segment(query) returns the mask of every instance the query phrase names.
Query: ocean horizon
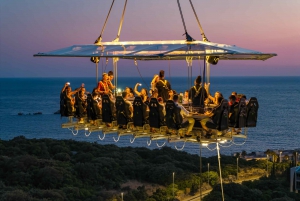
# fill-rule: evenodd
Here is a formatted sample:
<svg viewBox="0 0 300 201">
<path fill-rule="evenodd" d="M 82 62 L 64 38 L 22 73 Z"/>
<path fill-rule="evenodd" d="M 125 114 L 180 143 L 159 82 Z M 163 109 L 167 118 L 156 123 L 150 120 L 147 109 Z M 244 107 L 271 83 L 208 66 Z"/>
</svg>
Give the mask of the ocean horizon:
<svg viewBox="0 0 300 201">
<path fill-rule="evenodd" d="M 119 142 L 115 143 L 112 137 L 118 134 L 111 134 L 107 135 L 104 141 L 99 140 L 97 133 L 93 133 L 88 137 L 84 136 L 84 131 L 79 131 L 78 135 L 74 136 L 68 129 L 62 129 L 60 125 L 68 120 L 53 113 L 59 109 L 59 96 L 61 89 L 66 82 L 70 82 L 73 89 L 78 87 L 84 82 L 88 92 L 96 86 L 96 77 L 69 77 L 21 78 L 0 78 L 0 123 L 1 129 L 0 138 L 3 140 L 10 140 L 17 136 L 22 135 L 29 139 L 36 138 L 70 139 L 82 141 L 96 142 L 100 144 L 115 144 L 118 146 L 147 147 L 151 149 L 158 148 L 154 141 L 149 147 L 146 139 L 136 139 L 134 143 L 130 143 L 130 136 L 121 137 Z M 227 99 L 233 90 L 239 93 L 245 94 L 247 98 L 256 97 L 259 103 L 258 118 L 257 127 L 249 129 L 247 140 L 237 139 L 234 143 L 222 145 L 220 149 L 221 154 L 229 155 L 244 150 L 248 153 L 258 151 L 265 151 L 268 149 L 295 149 L 300 148 L 300 128 L 298 107 L 300 104 L 300 81 L 299 76 L 228 76 L 224 77 L 216 76 L 212 76 L 210 90 L 212 94 L 216 91 L 220 91 Z M 136 83 L 142 83 L 147 88 L 150 84 L 152 77 L 118 77 L 118 87 L 122 89 L 128 86 L 133 88 Z M 177 92 L 182 92 L 189 88 L 189 83 L 186 77 L 166 77 Z M 193 144 L 187 143 L 183 151 L 194 154 L 199 154 L 199 144 Z M 210 145 L 208 149 L 203 147 L 202 152 L 202 156 L 207 156 L 216 155 L 215 145 Z M 174 147 L 175 144 L 166 143 L 166 146 Z M 178 143 L 176 147 L 181 147 L 184 143 Z M 41 115 L 31 115 L 37 112 L 41 112 Z M 162 140 L 157 143 L 160 145 L 165 142 Z M 17 115 L 22 112 L 25 115 Z"/>
</svg>

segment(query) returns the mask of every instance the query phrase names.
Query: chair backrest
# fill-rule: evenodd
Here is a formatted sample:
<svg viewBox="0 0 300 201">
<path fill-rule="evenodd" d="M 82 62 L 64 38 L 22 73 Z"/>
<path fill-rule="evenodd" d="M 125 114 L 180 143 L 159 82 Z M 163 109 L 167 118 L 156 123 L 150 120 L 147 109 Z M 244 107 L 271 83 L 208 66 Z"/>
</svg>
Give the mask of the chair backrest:
<svg viewBox="0 0 300 201">
<path fill-rule="evenodd" d="M 149 111 L 150 109 L 149 116 L 149 121 L 150 127 L 159 128 L 159 127 L 164 125 L 164 119 L 163 110 L 163 106 L 161 106 L 156 98 L 151 98 L 149 105 Z"/>
<path fill-rule="evenodd" d="M 91 94 L 89 94 L 91 93 L 87 94 L 87 109 L 86 107 L 87 111 L 87 115 L 88 119 L 92 119 L 94 120 L 95 115 L 95 111 L 93 107 L 93 99 Z"/>
<path fill-rule="evenodd" d="M 228 129 L 228 108 L 228 101 L 225 99 L 223 99 L 220 104 L 220 105 L 215 108 L 214 115 L 212 118 L 213 122 L 216 126 L 216 129 L 220 131 Z"/>
<path fill-rule="evenodd" d="M 180 113 L 181 112 L 181 108 L 177 107 L 173 100 L 168 100 L 166 103 L 166 124 L 168 128 L 172 128 L 177 129 L 181 128 L 181 125 L 183 121 L 183 119 Z"/>
<path fill-rule="evenodd" d="M 246 103 L 245 98 L 241 98 L 239 101 L 238 108 L 238 112 L 236 126 L 234 127 L 238 128 L 241 128 L 246 127 L 247 113 L 247 107 Z"/>
<path fill-rule="evenodd" d="M 176 129 L 176 128 L 175 111 L 176 107 L 175 103 L 171 100 L 168 100 L 166 103 L 166 124 L 168 128 L 172 128 Z"/>
<path fill-rule="evenodd" d="M 257 100 L 256 97 L 251 97 L 247 105 L 247 114 L 246 127 L 256 127 L 258 111 L 259 105 Z"/>
<path fill-rule="evenodd" d="M 113 117 L 112 103 L 111 102 L 108 95 L 102 95 L 102 121 L 106 123 L 110 123 L 114 120 Z"/>
<path fill-rule="evenodd" d="M 147 123 L 147 117 L 148 119 L 147 110 L 147 105 L 144 103 L 143 102 L 140 96 L 136 96 L 133 102 L 133 120 L 134 126 L 142 126 Z"/>
<path fill-rule="evenodd" d="M 61 117 L 65 116 L 69 116 L 67 114 L 67 105 L 66 96 L 66 92 L 64 91 L 65 92 L 61 92 L 60 97 L 60 111 Z"/>
<path fill-rule="evenodd" d="M 228 101 L 225 99 L 223 99 L 221 103 L 221 107 L 222 111 L 221 113 L 220 120 L 218 128 L 219 131 L 222 131 L 228 129 L 229 125 L 229 120 L 228 116 L 229 112 L 229 108 Z"/>
<path fill-rule="evenodd" d="M 121 96 L 117 96 L 116 99 L 115 105 L 116 107 L 116 111 L 117 121 L 118 125 L 125 125 L 130 121 L 131 117 L 130 113 L 129 106 L 124 100 Z"/>
</svg>

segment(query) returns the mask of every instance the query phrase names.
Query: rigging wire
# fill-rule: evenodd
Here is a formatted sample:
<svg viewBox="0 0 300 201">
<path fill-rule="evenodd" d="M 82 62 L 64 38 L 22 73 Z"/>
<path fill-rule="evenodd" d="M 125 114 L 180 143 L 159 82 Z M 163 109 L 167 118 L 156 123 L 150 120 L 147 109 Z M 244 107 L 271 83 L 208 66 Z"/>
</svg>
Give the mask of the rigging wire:
<svg viewBox="0 0 300 201">
<path fill-rule="evenodd" d="M 184 28 L 185 33 L 182 35 L 186 35 L 186 40 L 189 41 L 194 41 L 194 40 L 187 32 L 187 31 L 184 19 L 182 12 L 182 11 L 179 0 L 177 0 L 178 7 L 180 12 L 181 17 Z"/>
<path fill-rule="evenodd" d="M 116 0 L 113 0 L 112 4 L 111 5 L 108 13 L 104 24 L 102 28 L 101 32 L 98 38 L 96 39 L 95 44 L 96 44 L 102 41 L 102 35 L 104 32 L 106 25 L 107 22 L 112 9 L 113 5 L 115 1 Z"/>
<path fill-rule="evenodd" d="M 233 141 L 231 142 L 235 145 L 240 146 L 245 144 L 247 140 L 247 137 L 244 142 L 240 144 L 238 144 Z"/>
<path fill-rule="evenodd" d="M 147 88 L 149 88 L 149 86 L 148 86 L 140 72 L 137 61 L 136 60 L 135 58 L 134 63 L 141 78 Z"/>
<path fill-rule="evenodd" d="M 172 84 L 171 78 L 171 74 L 170 65 L 170 57 L 169 56 L 168 61 L 169 75 L 169 79 Z"/>
<path fill-rule="evenodd" d="M 203 41 L 208 41 L 208 40 L 205 35 L 203 29 L 201 25 L 198 17 L 194 8 L 193 4 L 191 0 L 189 0 L 190 3 L 195 16 L 200 30 L 200 32 L 203 38 Z"/>
<path fill-rule="evenodd" d="M 118 33 L 116 39 L 114 39 L 114 42 L 118 42 L 119 40 L 122 27 L 124 19 L 126 9 L 127 1 L 128 0 L 125 0 L 125 2 L 122 15 L 121 17 Z"/>
<path fill-rule="evenodd" d="M 104 71 L 102 71 L 102 74 L 105 73 L 107 65 L 108 65 L 108 57 L 106 60 L 105 68 L 104 66 Z"/>
</svg>

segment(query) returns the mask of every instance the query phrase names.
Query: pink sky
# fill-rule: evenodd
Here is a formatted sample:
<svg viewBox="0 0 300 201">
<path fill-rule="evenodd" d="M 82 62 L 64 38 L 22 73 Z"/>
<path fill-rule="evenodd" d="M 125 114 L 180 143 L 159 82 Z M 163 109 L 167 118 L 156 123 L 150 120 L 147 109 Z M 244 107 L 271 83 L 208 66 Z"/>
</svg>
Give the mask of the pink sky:
<svg viewBox="0 0 300 201">
<path fill-rule="evenodd" d="M 29 0 L 12 0 L 8 1 L 0 1 L 0 61 L 1 77 L 66 77 L 95 76 L 95 65 L 85 58 L 34 58 L 32 54 L 58 49 L 76 44 L 91 44 L 99 35 L 112 0 L 93 0 L 51 1 Z M 215 0 L 207 1 L 193 0 L 194 5 L 206 35 L 210 41 L 228 44 L 268 53 L 275 53 L 279 55 L 266 61 L 220 61 L 218 65 L 212 67 L 212 76 L 300 76 L 299 54 L 300 50 L 300 0 L 277 0 L 269 1 L 253 0 L 249 1 L 223 0 Z M 160 40 L 185 39 L 182 35 L 184 32 L 176 0 L 128 0 L 127 8 L 120 40 Z M 121 14 L 125 0 L 117 0 L 115 4 L 103 36 L 103 41 L 112 41 L 116 36 Z M 187 0 L 181 0 L 182 8 L 189 34 L 196 39 L 202 39 L 194 16 Z M 138 62 L 143 76 L 151 76 L 160 70 L 169 68 L 167 62 L 149 62 Z M 128 76 L 138 76 L 132 61 L 121 61 L 119 63 L 119 75 Z M 178 76 L 187 74 L 185 61 L 171 61 L 172 75 Z M 112 63 L 110 60 L 107 69 L 111 69 Z M 194 61 L 193 65 L 199 68 L 198 62 Z"/>
</svg>

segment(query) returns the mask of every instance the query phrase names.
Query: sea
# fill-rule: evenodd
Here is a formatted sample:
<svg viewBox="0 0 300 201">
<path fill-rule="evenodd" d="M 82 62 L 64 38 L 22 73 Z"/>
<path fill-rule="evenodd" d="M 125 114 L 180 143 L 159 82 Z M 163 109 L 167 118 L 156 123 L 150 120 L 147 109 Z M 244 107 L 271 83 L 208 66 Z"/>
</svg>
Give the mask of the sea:
<svg viewBox="0 0 300 201">
<path fill-rule="evenodd" d="M 216 144 L 211 144 L 207 147 L 192 143 L 169 143 L 164 140 L 154 141 L 148 146 L 150 139 L 140 138 L 131 143 L 132 136 L 122 136 L 118 142 L 113 141 L 113 137 L 117 138 L 117 134 L 107 134 L 104 140 L 99 140 L 99 134 L 102 138 L 103 133 L 93 133 L 86 138 L 85 131 L 79 131 L 77 135 L 73 135 L 70 130 L 61 128 L 61 124 L 66 122 L 67 118 L 61 118 L 59 114 L 53 114 L 59 109 L 60 91 L 66 82 L 70 82 L 73 89 L 85 84 L 87 91 L 91 91 L 96 85 L 96 78 L 84 78 L 0 78 L 0 136 L 1 140 L 10 140 L 18 136 L 24 136 L 28 139 L 36 138 L 67 139 L 82 141 L 95 142 L 99 144 L 114 144 L 120 147 L 145 147 L 151 149 L 159 149 L 165 142 L 165 145 L 179 150 L 184 146 L 183 151 L 193 154 L 200 154 L 200 150 L 202 156 L 210 156 L 217 155 Z M 247 98 L 257 97 L 259 104 L 257 128 L 249 128 L 247 139 L 236 139 L 220 145 L 220 154 L 231 155 L 237 152 L 244 150 L 248 153 L 255 152 L 262 152 L 268 149 L 278 149 L 287 150 L 300 148 L 300 77 L 210 77 L 210 92 L 220 91 L 227 100 L 233 90 L 240 94 L 245 94 Z M 148 88 L 152 78 L 148 77 L 118 77 L 118 88 L 123 89 L 127 86 L 133 88 L 136 83 L 142 83 L 142 87 Z M 183 92 L 190 87 L 190 83 L 186 77 L 169 77 L 172 88 L 179 92 Z M 43 114 L 33 114 L 39 112 Z M 24 115 L 17 115 L 20 113 Z"/>
</svg>

